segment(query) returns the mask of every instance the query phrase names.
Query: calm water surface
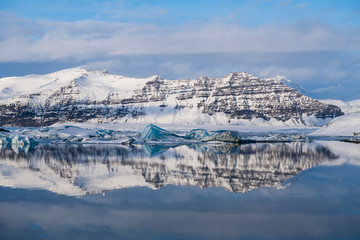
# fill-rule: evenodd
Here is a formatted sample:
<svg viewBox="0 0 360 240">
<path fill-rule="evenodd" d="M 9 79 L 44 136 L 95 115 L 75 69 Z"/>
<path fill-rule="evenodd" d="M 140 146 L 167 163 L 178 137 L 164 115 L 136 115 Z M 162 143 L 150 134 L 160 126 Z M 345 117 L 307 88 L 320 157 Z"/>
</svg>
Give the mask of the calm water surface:
<svg viewBox="0 0 360 240">
<path fill-rule="evenodd" d="M 40 145 L 32 149 L 20 149 L 4 148 L 0 150 L 0 239 L 360 239 L 360 145 L 338 142 L 313 142 L 307 143 L 247 144 L 243 145 L 194 145 L 184 146 L 142 145 L 132 147 L 113 145 Z"/>
</svg>

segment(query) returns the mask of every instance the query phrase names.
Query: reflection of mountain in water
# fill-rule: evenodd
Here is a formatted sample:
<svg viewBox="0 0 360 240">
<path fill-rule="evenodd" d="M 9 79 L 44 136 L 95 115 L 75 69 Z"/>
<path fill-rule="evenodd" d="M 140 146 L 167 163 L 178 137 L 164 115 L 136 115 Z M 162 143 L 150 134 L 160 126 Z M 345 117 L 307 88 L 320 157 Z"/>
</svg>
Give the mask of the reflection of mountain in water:
<svg viewBox="0 0 360 240">
<path fill-rule="evenodd" d="M 70 195 L 78 195 L 134 186 L 147 186 L 156 189 L 168 184 L 181 185 L 196 185 L 202 188 L 213 187 L 221 187 L 234 192 L 245 192 L 260 187 L 279 187 L 282 182 L 304 170 L 315 166 L 321 163 L 337 158 L 329 149 L 315 143 L 283 143 L 279 144 L 250 144 L 237 146 L 229 144 L 219 145 L 198 145 L 171 147 L 149 145 L 130 147 L 112 145 L 108 146 L 100 145 L 74 145 L 52 146 L 39 145 L 33 150 L 27 153 L 23 152 L 16 153 L 11 149 L 7 148 L 0 151 L 0 184 L 4 186 L 45 189 L 59 193 Z"/>
</svg>

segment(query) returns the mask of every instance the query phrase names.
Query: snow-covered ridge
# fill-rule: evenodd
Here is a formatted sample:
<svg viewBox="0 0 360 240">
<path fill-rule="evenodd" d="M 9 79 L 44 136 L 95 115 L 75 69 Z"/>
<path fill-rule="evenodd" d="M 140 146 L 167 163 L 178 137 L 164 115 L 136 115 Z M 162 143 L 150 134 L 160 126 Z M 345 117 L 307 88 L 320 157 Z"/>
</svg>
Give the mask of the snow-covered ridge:
<svg viewBox="0 0 360 240">
<path fill-rule="evenodd" d="M 76 86 L 79 91 L 78 100 L 85 99 L 94 101 L 98 100 L 99 101 L 106 99 L 110 92 L 116 92 L 125 96 L 132 93 L 135 89 L 140 88 L 147 82 L 157 78 L 159 76 L 155 76 L 143 79 L 138 79 L 109 74 L 106 70 L 101 71 L 87 70 L 83 68 L 72 68 L 48 74 L 42 75 L 30 75 L 22 77 L 13 77 L 0 79 L 0 100 L 4 100 L 1 102 L 12 101 L 17 97 L 21 98 L 28 95 L 32 95 L 39 99 L 40 103 L 44 104 L 47 97 L 51 96 L 57 90 L 62 87 L 72 85 Z M 41 99 L 38 95 L 42 95 Z"/>
<path fill-rule="evenodd" d="M 256 124 L 295 125 L 320 126 L 325 124 L 331 119 L 342 114 L 341 110 L 336 106 L 325 104 L 305 96 L 288 86 L 289 82 L 285 77 L 279 77 L 262 79 L 247 73 L 241 72 L 228 74 L 222 78 L 201 77 L 197 79 L 179 80 L 166 80 L 158 76 L 140 79 L 131 78 L 110 74 L 105 71 L 97 71 L 75 68 L 44 75 L 31 75 L 23 77 L 4 78 L 0 79 L 0 125 L 27 126 L 43 126 L 66 122 L 91 122 L 95 123 L 108 122 L 116 123 L 127 122 L 139 123 L 190 124 L 242 124 L 250 121 Z"/>
</svg>

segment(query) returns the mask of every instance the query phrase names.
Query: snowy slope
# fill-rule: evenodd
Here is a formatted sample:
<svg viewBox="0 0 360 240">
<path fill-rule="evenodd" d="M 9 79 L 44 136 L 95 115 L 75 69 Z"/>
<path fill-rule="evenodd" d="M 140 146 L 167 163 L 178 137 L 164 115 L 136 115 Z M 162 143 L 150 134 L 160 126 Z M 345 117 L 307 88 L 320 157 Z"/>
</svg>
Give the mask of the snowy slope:
<svg viewBox="0 0 360 240">
<path fill-rule="evenodd" d="M 73 80 L 78 78 L 85 74 L 86 70 L 79 68 L 69 69 L 49 74 L 43 75 L 31 75 L 20 77 L 16 77 L 0 78 L 0 100 L 10 99 L 15 97 L 21 95 L 36 93 L 45 92 L 52 89 L 57 89 Z"/>
<path fill-rule="evenodd" d="M 336 118 L 323 127 L 310 134 L 310 135 L 317 136 L 353 136 L 353 133 L 360 133 L 360 112 L 357 112 L 353 113 L 349 113 L 343 116 Z"/>
<path fill-rule="evenodd" d="M 339 100 L 331 99 L 321 100 L 322 102 L 340 107 L 345 114 L 345 116 L 341 116 L 334 119 L 324 126 L 316 131 L 310 134 L 316 136 L 353 136 L 353 132 L 358 133 L 360 132 L 360 99 L 346 102 Z"/>
<path fill-rule="evenodd" d="M 30 75 L 22 77 L 18 77 L 4 78 L 0 79 L 0 103 L 10 102 L 25 95 L 31 95 L 37 99 L 40 103 L 44 103 L 46 99 L 59 89 L 68 85 L 76 85 L 78 91 L 77 100 L 85 100 L 100 101 L 106 99 L 111 92 L 115 92 L 125 97 L 131 96 L 133 91 L 144 86 L 146 82 L 156 78 L 157 76 L 141 79 L 130 78 L 126 77 L 108 74 L 106 71 L 89 71 L 83 68 L 72 68 L 44 75 Z"/>
</svg>

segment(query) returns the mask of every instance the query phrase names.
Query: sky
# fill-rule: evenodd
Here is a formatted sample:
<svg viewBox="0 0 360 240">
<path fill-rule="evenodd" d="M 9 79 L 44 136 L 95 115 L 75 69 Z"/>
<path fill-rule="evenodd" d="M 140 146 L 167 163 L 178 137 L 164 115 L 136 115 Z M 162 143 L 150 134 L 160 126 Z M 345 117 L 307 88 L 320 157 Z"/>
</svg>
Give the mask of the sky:
<svg viewBox="0 0 360 240">
<path fill-rule="evenodd" d="M 257 0 L 253 1 L 231 0 L 216 1 L 188 0 L 177 1 L 155 0 L 151 1 L 129 0 L 76 0 L 0 0 L 0 77 L 17 76 L 32 74 L 42 74 L 68 68 L 81 66 L 90 69 L 100 70 L 107 69 L 110 73 L 134 77 L 148 77 L 156 74 L 168 79 L 195 78 L 202 76 L 221 77 L 231 72 L 246 72 L 260 77 L 285 76 L 303 87 L 309 96 L 322 99 L 327 98 L 349 100 L 360 99 L 360 0 L 320 0 L 312 1 L 290 0 Z"/>
</svg>

